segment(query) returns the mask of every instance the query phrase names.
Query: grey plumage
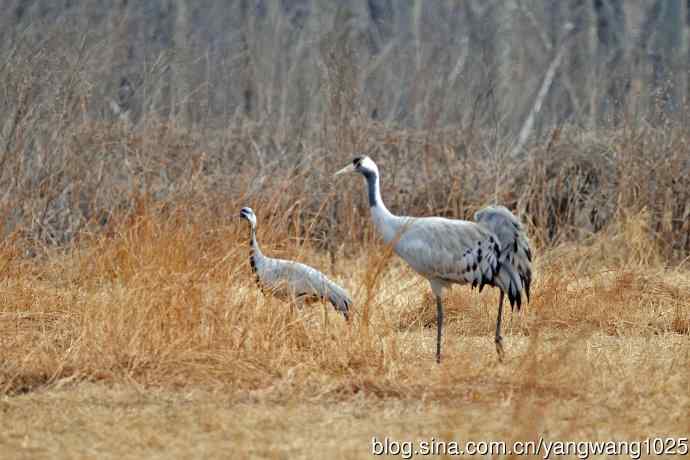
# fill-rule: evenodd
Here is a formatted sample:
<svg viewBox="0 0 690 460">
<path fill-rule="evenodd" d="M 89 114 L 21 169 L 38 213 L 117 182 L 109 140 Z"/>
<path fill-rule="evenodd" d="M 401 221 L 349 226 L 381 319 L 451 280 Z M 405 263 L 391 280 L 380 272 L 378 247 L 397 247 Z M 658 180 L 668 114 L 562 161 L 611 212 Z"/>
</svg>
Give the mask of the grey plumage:
<svg viewBox="0 0 690 460">
<path fill-rule="evenodd" d="M 251 224 L 250 253 L 250 264 L 258 285 L 263 292 L 285 300 L 290 299 L 305 303 L 325 300 L 331 303 L 337 311 L 343 314 L 346 320 L 349 318 L 349 311 L 352 301 L 347 292 L 319 271 L 314 268 L 298 262 L 267 257 L 262 252 L 256 238 L 256 217 L 251 208 L 244 207 L 240 212 L 240 217 L 245 219 Z"/>
<path fill-rule="evenodd" d="M 352 163 L 339 171 L 336 175 L 348 172 L 358 172 L 365 177 L 368 189 L 368 197 L 373 221 L 386 243 L 392 244 L 395 252 L 409 264 L 411 268 L 429 281 L 437 303 L 437 346 L 436 359 L 440 362 L 443 315 L 442 297 L 443 289 L 454 284 L 469 284 L 480 289 L 487 285 L 499 288 L 500 296 L 495 342 L 499 358 L 503 357 L 502 338 L 500 332 L 503 297 L 507 295 L 511 306 L 521 307 L 523 290 L 527 295 L 532 273 L 528 263 L 523 263 L 531 257 L 527 240 L 517 219 L 505 208 L 488 208 L 478 213 L 480 217 L 478 222 L 432 217 L 419 218 L 396 216 L 389 212 L 381 199 L 378 167 L 368 156 L 354 158 Z M 508 238 L 508 231 L 504 229 L 506 221 L 513 230 L 509 235 L 515 239 Z M 502 240 L 497 233 L 505 234 Z"/>
</svg>

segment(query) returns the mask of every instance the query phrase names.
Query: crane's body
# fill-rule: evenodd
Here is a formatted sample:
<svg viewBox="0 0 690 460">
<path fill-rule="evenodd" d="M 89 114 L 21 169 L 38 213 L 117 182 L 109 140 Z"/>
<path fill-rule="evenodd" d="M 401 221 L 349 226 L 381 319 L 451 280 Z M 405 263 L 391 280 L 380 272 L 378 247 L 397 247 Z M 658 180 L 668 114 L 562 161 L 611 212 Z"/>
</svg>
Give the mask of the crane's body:
<svg viewBox="0 0 690 460">
<path fill-rule="evenodd" d="M 257 284 L 263 292 L 284 300 L 292 300 L 302 303 L 308 303 L 318 301 L 328 301 L 347 319 L 352 300 L 344 289 L 329 279 L 322 273 L 314 268 L 298 262 L 267 257 L 262 252 L 256 238 L 256 218 L 251 208 L 242 208 L 240 215 L 251 223 L 250 253 L 250 266 L 256 278 Z"/>
<path fill-rule="evenodd" d="M 358 172 L 364 176 L 367 183 L 369 203 L 373 222 L 385 242 L 393 245 L 394 252 L 406 261 L 412 269 L 429 281 L 437 302 L 437 361 L 440 362 L 443 315 L 442 297 L 443 289 L 453 284 L 470 284 L 481 289 L 486 285 L 495 286 L 501 291 L 495 341 L 499 359 L 504 355 L 500 330 L 503 296 L 507 295 L 511 306 L 521 307 L 523 289 L 527 295 L 531 278 L 529 243 L 520 226 L 516 242 L 507 237 L 501 240 L 497 234 L 509 232 L 502 228 L 508 221 L 512 230 L 511 237 L 515 236 L 516 229 L 513 225 L 513 220 L 506 220 L 503 209 L 520 225 L 516 218 L 505 208 L 488 208 L 478 213 L 481 218 L 476 222 L 435 217 L 410 217 L 396 216 L 389 211 L 381 199 L 378 167 L 369 157 L 356 157 L 352 163 L 337 173 Z M 517 267 L 525 268 L 522 273 Z"/>
</svg>

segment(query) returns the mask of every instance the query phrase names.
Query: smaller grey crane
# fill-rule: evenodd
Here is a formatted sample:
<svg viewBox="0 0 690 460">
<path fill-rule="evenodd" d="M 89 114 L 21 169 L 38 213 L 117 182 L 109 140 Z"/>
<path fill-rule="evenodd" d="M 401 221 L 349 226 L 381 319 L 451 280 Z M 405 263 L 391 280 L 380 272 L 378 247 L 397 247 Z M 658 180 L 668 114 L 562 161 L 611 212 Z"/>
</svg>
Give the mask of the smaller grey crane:
<svg viewBox="0 0 690 460">
<path fill-rule="evenodd" d="M 250 262 L 251 268 L 256 277 L 257 286 L 265 293 L 269 293 L 277 298 L 294 300 L 300 303 L 308 303 L 327 300 L 349 321 L 349 307 L 353 303 L 347 292 L 319 271 L 307 265 L 297 262 L 267 257 L 263 254 L 256 239 L 256 216 L 251 208 L 245 207 L 240 210 L 240 218 L 246 219 L 250 224 L 251 228 L 250 249 Z"/>
</svg>

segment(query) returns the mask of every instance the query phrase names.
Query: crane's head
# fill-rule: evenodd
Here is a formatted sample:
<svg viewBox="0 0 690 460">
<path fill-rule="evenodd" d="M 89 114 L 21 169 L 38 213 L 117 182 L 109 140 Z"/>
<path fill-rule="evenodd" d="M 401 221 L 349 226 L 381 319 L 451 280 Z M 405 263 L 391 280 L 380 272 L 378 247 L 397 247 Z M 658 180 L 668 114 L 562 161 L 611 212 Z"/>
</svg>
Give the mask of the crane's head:
<svg viewBox="0 0 690 460">
<path fill-rule="evenodd" d="M 251 225 L 253 227 L 257 226 L 256 225 L 256 217 L 252 209 L 248 207 L 245 207 L 241 209 L 240 214 L 240 218 L 246 219 Z"/>
<path fill-rule="evenodd" d="M 334 174 L 337 176 L 341 174 L 348 173 L 356 172 L 361 174 L 366 177 L 371 176 L 378 176 L 379 172 L 376 164 L 368 156 L 364 155 L 362 156 L 358 156 L 353 159 L 352 162 Z"/>
</svg>

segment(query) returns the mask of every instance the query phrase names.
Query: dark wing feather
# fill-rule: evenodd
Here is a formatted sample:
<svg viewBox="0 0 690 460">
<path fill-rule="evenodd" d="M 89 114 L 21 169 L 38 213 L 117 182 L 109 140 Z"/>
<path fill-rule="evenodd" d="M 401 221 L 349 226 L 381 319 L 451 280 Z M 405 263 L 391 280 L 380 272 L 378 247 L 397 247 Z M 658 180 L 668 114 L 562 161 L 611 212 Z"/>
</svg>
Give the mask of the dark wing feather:
<svg viewBox="0 0 690 460">
<path fill-rule="evenodd" d="M 527 235 L 520 221 L 506 208 L 502 206 L 490 206 L 479 211 L 474 215 L 475 221 L 495 234 L 501 242 L 501 253 L 499 259 L 500 264 L 509 264 L 519 276 L 528 301 L 530 296 L 530 289 L 532 278 L 532 255 Z"/>
</svg>

